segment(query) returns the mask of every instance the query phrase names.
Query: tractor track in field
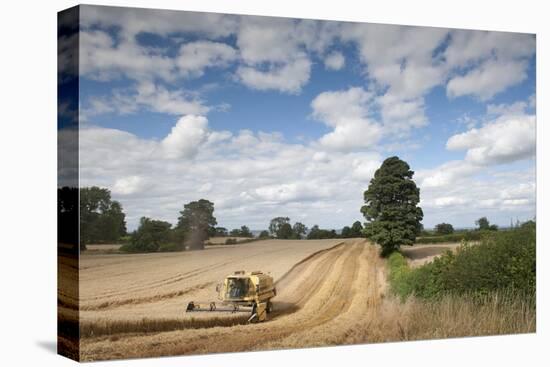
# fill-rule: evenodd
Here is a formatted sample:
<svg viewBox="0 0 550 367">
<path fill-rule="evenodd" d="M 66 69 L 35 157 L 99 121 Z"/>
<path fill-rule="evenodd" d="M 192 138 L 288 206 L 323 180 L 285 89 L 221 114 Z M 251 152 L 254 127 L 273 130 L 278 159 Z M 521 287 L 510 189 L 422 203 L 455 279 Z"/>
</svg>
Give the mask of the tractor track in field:
<svg viewBox="0 0 550 367">
<path fill-rule="evenodd" d="M 82 358 L 85 360 L 224 352 L 231 352 L 280 348 L 290 348 L 332 344 L 346 342 L 346 336 L 354 333 L 358 320 L 364 321 L 369 315 L 369 307 L 377 303 L 382 298 L 384 278 L 382 273 L 383 269 L 376 254 L 376 249 L 363 240 L 352 240 L 315 253 L 298 262 L 277 281 L 278 294 L 274 301 L 274 311 L 267 322 L 255 324 L 181 330 L 150 334 L 135 334 L 122 336 L 113 341 L 107 337 L 84 339 L 82 343 Z"/>
</svg>

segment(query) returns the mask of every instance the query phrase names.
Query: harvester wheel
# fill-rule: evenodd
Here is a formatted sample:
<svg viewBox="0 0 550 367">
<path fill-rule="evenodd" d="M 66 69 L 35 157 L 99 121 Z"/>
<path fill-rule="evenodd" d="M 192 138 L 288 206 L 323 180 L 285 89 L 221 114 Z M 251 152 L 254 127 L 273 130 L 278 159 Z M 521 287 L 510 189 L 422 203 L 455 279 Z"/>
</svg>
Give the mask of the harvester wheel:
<svg viewBox="0 0 550 367">
<path fill-rule="evenodd" d="M 267 304 L 266 311 L 269 315 L 272 311 L 273 313 L 273 305 L 271 301 L 268 301 Z"/>
</svg>

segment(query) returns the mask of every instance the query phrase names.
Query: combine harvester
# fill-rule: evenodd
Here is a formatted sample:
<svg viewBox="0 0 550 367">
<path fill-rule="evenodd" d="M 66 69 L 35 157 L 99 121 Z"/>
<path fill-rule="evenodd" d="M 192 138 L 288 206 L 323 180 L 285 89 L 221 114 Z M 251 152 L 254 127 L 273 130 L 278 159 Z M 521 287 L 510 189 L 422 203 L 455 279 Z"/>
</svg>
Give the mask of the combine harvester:
<svg viewBox="0 0 550 367">
<path fill-rule="evenodd" d="M 201 303 L 192 301 L 188 303 L 186 312 L 249 312 L 250 316 L 247 322 L 258 322 L 265 321 L 268 313 L 272 312 L 272 305 L 271 298 L 276 297 L 276 291 L 272 277 L 259 271 L 248 272 L 242 271 L 235 271 L 234 273 L 225 277 L 224 282 L 216 286 L 216 291 L 221 302 L 209 302 Z"/>
</svg>

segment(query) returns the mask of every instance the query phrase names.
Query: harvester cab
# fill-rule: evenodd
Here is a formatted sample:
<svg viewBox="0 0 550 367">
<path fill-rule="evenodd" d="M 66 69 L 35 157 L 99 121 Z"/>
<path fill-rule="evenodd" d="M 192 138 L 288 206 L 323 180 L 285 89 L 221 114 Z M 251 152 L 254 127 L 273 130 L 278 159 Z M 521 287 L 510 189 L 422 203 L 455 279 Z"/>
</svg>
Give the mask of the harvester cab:
<svg viewBox="0 0 550 367">
<path fill-rule="evenodd" d="M 243 271 L 237 271 L 225 277 L 224 281 L 216 286 L 216 290 L 219 302 L 189 302 L 187 306 L 186 312 L 197 312 L 201 311 L 210 312 L 250 312 L 249 322 L 258 322 L 267 320 L 267 314 L 271 313 L 273 307 L 271 299 L 276 296 L 276 291 L 273 280 L 271 276 L 260 271 L 247 272 Z"/>
</svg>

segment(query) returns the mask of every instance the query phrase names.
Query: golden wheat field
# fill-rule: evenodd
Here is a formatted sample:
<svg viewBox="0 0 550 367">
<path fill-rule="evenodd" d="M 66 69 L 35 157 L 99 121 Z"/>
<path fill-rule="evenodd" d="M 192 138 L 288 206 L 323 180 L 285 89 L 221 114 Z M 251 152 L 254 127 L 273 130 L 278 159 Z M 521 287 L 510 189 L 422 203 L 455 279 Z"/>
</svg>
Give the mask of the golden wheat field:
<svg viewBox="0 0 550 367">
<path fill-rule="evenodd" d="M 388 295 L 385 261 L 378 256 L 378 249 L 363 239 L 300 241 L 269 240 L 191 252 L 123 255 L 82 255 L 80 265 L 80 359 L 88 361 L 106 359 L 276 349 L 476 335 L 482 335 L 532 331 L 534 316 L 514 306 L 507 308 L 524 314 L 513 315 L 514 324 L 502 316 L 502 308 L 495 306 L 480 310 L 465 300 L 451 299 L 433 307 L 413 299 L 403 303 Z M 266 322 L 253 324 L 246 323 L 247 316 L 217 313 L 185 313 L 186 302 L 214 300 L 216 296 L 215 285 L 228 273 L 240 269 L 269 271 L 276 281 L 277 295 L 273 300 L 274 311 Z M 409 251 L 420 251 L 424 250 L 420 246 Z M 433 251 L 427 251 L 428 256 L 433 256 Z"/>
</svg>

